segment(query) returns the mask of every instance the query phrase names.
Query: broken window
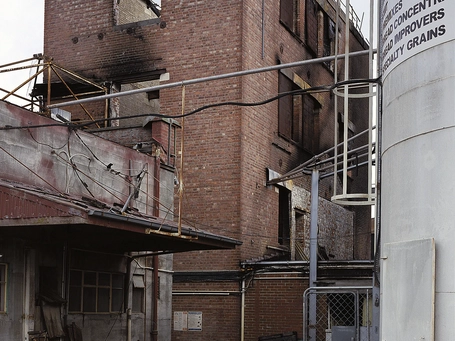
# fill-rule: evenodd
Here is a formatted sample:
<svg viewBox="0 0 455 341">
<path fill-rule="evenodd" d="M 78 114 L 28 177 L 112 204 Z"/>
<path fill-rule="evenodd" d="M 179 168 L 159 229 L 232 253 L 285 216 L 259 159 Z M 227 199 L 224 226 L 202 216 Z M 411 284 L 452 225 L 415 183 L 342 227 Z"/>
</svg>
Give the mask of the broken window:
<svg viewBox="0 0 455 341">
<path fill-rule="evenodd" d="M 323 19 L 323 57 L 335 55 L 335 45 L 336 31 L 335 22 L 324 12 Z M 330 61 L 323 63 L 333 72 L 334 70 L 334 61 Z"/>
<path fill-rule="evenodd" d="M 296 99 L 302 96 L 294 96 L 290 95 L 279 98 L 279 120 L 278 129 L 280 136 L 286 139 L 295 141 L 296 138 L 298 141 L 298 123 L 301 119 L 301 110 L 300 99 Z M 278 92 L 281 94 L 295 90 L 300 88 L 281 72 L 279 74 L 279 87 Z"/>
<path fill-rule="evenodd" d="M 279 189 L 279 219 L 278 240 L 279 244 L 285 246 L 290 246 L 290 230 L 291 224 L 290 219 L 291 219 L 290 215 L 290 211 L 291 193 L 287 188 L 281 187 Z"/>
<path fill-rule="evenodd" d="M 290 31 L 299 36 L 298 25 L 298 6 L 299 0 L 280 0 L 280 19 L 281 23 L 285 25 Z"/>
<path fill-rule="evenodd" d="M 121 25 L 160 18 L 161 8 L 161 0 L 114 0 L 115 16 L 115 21 L 116 25 Z"/>
<path fill-rule="evenodd" d="M 320 105 L 310 94 L 295 94 L 293 95 L 284 96 L 279 99 L 279 120 L 278 131 L 280 136 L 293 142 L 312 154 L 317 153 L 318 144 L 317 121 Z M 302 87 L 293 82 L 288 76 L 280 72 L 279 75 L 279 93 L 281 94 L 292 91 L 302 89 Z"/>
<path fill-rule="evenodd" d="M 69 304 L 69 312 L 76 312 L 105 313 L 117 313 L 123 311 L 123 298 L 124 274 L 93 271 L 75 270 L 71 270 L 70 275 Z"/>
<path fill-rule="evenodd" d="M 306 0 L 305 5 L 305 40 L 307 45 L 317 54 L 318 48 L 318 3 L 314 0 Z"/>
<path fill-rule="evenodd" d="M 6 312 L 6 298 L 7 278 L 7 264 L 4 263 L 0 263 L 0 312 Z"/>
<path fill-rule="evenodd" d="M 320 104 L 315 98 L 310 95 L 305 95 L 302 100 L 303 104 L 302 115 L 302 139 L 301 144 L 304 150 L 308 152 L 313 155 L 318 153 L 319 145 L 318 114 L 321 108 Z"/>
<path fill-rule="evenodd" d="M 116 100 L 118 113 L 115 115 L 121 117 L 131 115 L 131 113 L 143 114 L 148 113 L 155 114 L 159 113 L 160 104 L 159 95 L 159 90 L 151 92 L 141 92 L 128 96 L 120 97 Z M 158 85 L 160 84 L 159 80 L 152 80 L 148 81 L 129 83 L 123 83 L 118 89 L 122 91 L 129 91 L 138 90 Z M 142 126 L 147 121 L 147 117 L 143 116 L 126 120 L 118 120 L 118 126 Z M 153 116 L 149 116 L 148 119 L 154 118 Z"/>
</svg>

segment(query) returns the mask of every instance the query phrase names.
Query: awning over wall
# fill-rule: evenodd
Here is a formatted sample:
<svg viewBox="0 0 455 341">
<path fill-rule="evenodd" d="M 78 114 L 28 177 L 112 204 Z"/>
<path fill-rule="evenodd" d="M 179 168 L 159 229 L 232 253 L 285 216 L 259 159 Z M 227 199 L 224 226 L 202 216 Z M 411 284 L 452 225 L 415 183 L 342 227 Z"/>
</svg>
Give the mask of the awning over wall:
<svg viewBox="0 0 455 341">
<path fill-rule="evenodd" d="M 72 197 L 51 192 L 26 185 L 0 180 L 0 238 L 11 237 L 31 240 L 38 243 L 42 241 L 66 241 L 70 246 L 92 250 L 115 252 L 140 251 L 156 252 L 161 251 L 171 253 L 198 250 L 221 249 L 233 249 L 242 243 L 235 239 L 207 232 L 185 225 L 181 226 L 181 234 L 176 222 L 156 217 L 136 214 L 122 214 L 117 211 L 86 199 Z"/>
</svg>

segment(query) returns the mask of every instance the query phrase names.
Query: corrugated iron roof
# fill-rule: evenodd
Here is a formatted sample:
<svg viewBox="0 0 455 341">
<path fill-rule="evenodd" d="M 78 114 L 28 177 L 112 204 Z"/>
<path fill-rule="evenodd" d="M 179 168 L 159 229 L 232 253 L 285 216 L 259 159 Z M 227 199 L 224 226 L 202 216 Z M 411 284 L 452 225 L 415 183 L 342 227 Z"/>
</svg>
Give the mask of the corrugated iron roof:
<svg viewBox="0 0 455 341">
<path fill-rule="evenodd" d="M 38 242 L 43 238 L 51 238 L 68 242 L 75 247 L 82 247 L 89 249 L 112 251 L 153 251 L 176 252 L 212 249 L 232 249 L 241 244 L 239 240 L 207 232 L 185 225 L 181 226 L 181 235 L 177 233 L 179 229 L 176 222 L 160 218 L 132 212 L 122 213 L 98 201 L 67 195 L 58 194 L 46 189 L 31 186 L 5 180 L 0 181 L 0 237 L 13 237 L 29 239 Z"/>
</svg>

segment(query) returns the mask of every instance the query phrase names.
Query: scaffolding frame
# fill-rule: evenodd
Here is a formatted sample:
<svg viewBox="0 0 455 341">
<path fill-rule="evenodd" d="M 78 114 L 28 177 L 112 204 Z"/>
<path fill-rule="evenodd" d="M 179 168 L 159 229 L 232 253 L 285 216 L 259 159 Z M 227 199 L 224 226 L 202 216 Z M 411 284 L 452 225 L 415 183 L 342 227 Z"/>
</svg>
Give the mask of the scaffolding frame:
<svg viewBox="0 0 455 341">
<path fill-rule="evenodd" d="M 52 96 L 52 77 L 55 76 L 64 87 L 68 94 L 59 98 L 60 100 L 67 101 L 71 99 L 79 100 L 82 97 L 99 95 L 108 93 L 108 88 L 80 75 L 54 63 L 52 58 L 46 57 L 41 54 L 36 54 L 31 58 L 22 60 L 2 65 L 0 65 L 0 74 L 10 72 L 28 69 L 37 69 L 27 79 L 11 90 L 0 88 L 0 93 L 5 93 L 0 99 L 4 101 L 11 97 L 18 99 L 25 103 L 20 107 L 49 116 L 52 110 L 50 107 Z M 46 81 L 46 99 L 32 92 L 29 94 L 30 98 L 24 97 L 18 94 L 18 91 L 28 84 L 32 83 L 34 88 L 38 85 L 38 79 L 42 74 Z M 76 92 L 68 82 L 68 79 L 80 84 L 91 86 L 93 91 Z M 94 117 L 81 102 L 79 105 L 85 114 L 91 121 L 95 121 Z M 104 117 L 108 119 L 108 102 L 105 100 L 104 113 Z M 23 64 L 31 61 L 31 64 L 23 65 Z M 99 127 L 98 123 L 94 123 Z"/>
</svg>

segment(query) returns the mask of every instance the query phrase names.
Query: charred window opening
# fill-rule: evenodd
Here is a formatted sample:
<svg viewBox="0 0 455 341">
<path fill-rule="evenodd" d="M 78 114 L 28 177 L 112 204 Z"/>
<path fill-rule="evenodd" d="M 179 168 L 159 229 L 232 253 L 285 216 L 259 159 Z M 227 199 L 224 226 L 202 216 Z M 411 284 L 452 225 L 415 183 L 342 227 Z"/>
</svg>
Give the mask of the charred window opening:
<svg viewBox="0 0 455 341">
<path fill-rule="evenodd" d="M 312 49 L 315 54 L 318 50 L 318 4 L 315 0 L 305 0 L 305 21 L 304 19 L 305 26 L 305 41 L 308 47 Z"/>
<path fill-rule="evenodd" d="M 312 154 L 316 153 L 318 148 L 317 138 L 318 136 L 318 127 L 317 120 L 320 109 L 320 103 L 310 95 L 306 94 L 284 96 L 279 99 L 279 123 L 278 130 L 281 137 L 294 143 L 308 152 Z M 301 80 L 299 76 L 286 75 L 281 72 L 279 74 L 279 94 L 301 89 L 302 87 L 292 81 L 289 77 L 297 78 Z"/>
<path fill-rule="evenodd" d="M 319 136 L 318 117 L 321 108 L 320 104 L 316 99 L 309 95 L 303 96 L 303 107 L 302 130 L 302 139 L 301 144 L 304 150 L 305 150 L 311 154 L 317 154 L 319 151 L 319 145 L 318 140 Z"/>
<path fill-rule="evenodd" d="M 159 114 L 160 104 L 159 90 L 154 90 L 156 91 L 140 92 L 127 96 L 120 97 L 112 99 L 110 106 L 111 118 L 135 115 L 139 115 L 139 117 L 133 118 L 126 120 L 112 120 L 109 124 L 113 127 L 138 127 L 143 126 L 145 122 L 155 114 Z M 124 91 L 138 90 L 155 86 L 160 84 L 159 79 L 150 81 L 127 83 L 112 83 L 111 92 L 114 93 Z M 145 116 L 146 113 L 150 113 L 152 116 Z"/>
<path fill-rule="evenodd" d="M 335 55 L 335 47 L 336 29 L 335 22 L 330 18 L 329 18 L 327 14 L 324 14 L 323 19 L 323 57 Z M 334 61 L 330 61 L 323 63 L 333 72 L 334 70 Z"/>
<path fill-rule="evenodd" d="M 280 0 L 280 20 L 282 24 L 290 30 L 293 34 L 299 35 L 298 19 L 299 17 L 299 0 Z"/>
<path fill-rule="evenodd" d="M 278 237 L 278 241 L 280 245 L 286 246 L 290 246 L 290 229 L 291 225 L 290 220 L 291 219 L 290 214 L 291 192 L 287 189 L 283 187 L 279 187 L 279 220 Z"/>
<path fill-rule="evenodd" d="M 298 123 L 301 119 L 301 102 L 298 98 L 302 96 L 295 96 L 287 95 L 289 96 L 284 96 L 279 99 L 279 122 L 278 129 L 280 136 L 288 140 L 295 140 L 297 136 Z M 299 89 L 299 87 L 283 74 L 280 71 L 279 76 L 279 88 L 278 90 L 280 94 L 288 92 Z"/>
<path fill-rule="evenodd" d="M 159 19 L 161 15 L 161 0 L 114 0 L 115 16 L 115 25 L 121 25 L 128 24 L 155 19 Z"/>
</svg>

